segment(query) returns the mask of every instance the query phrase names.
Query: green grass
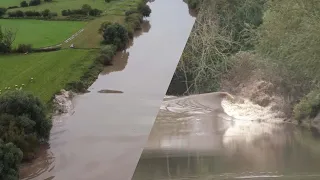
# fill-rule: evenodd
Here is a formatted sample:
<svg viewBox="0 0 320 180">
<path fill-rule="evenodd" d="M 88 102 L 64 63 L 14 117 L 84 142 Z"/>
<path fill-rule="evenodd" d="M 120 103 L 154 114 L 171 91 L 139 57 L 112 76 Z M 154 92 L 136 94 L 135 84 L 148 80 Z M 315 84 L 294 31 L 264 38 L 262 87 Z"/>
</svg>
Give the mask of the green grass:
<svg viewBox="0 0 320 180">
<path fill-rule="evenodd" d="M 35 47 L 43 47 L 55 45 L 59 44 L 74 34 L 86 24 L 85 22 L 65 21 L 49 21 L 35 20 L 17 19 L 13 20 L 9 19 L 0 19 L 0 25 L 4 28 L 10 28 L 15 31 L 17 31 L 16 38 L 14 44 L 15 47 L 19 44 L 31 44 Z"/>
<path fill-rule="evenodd" d="M 114 14 L 114 13 L 118 14 L 123 12 L 124 9 L 129 9 L 135 7 L 136 3 L 141 1 L 139 0 L 114 0 L 109 3 L 106 3 L 105 0 L 55 0 L 52 2 L 43 2 L 39 5 L 38 6 L 34 6 L 9 10 L 10 11 L 20 10 L 24 11 L 33 10 L 38 11 L 42 11 L 46 9 L 48 9 L 52 12 L 57 12 L 60 17 L 61 15 L 61 11 L 65 9 L 79 9 L 81 8 L 83 4 L 89 4 L 92 8 L 96 8 L 105 11 L 109 14 Z M 11 2 L 11 0 L 1 0 L 0 3 L 0 7 L 2 6 L 15 5 L 20 6 L 20 1 L 15 0 Z M 26 1 L 29 2 L 28 0 Z"/>
<path fill-rule="evenodd" d="M 0 88 L 3 92 L 6 87 L 11 87 L 11 89 L 15 87 L 15 85 L 21 86 L 22 84 L 26 85 L 24 89 L 32 92 L 41 98 L 44 102 L 48 102 L 56 92 L 65 87 L 66 83 L 73 81 L 79 80 L 80 78 L 92 63 L 94 59 L 96 52 L 92 50 L 73 50 L 64 50 L 53 52 L 41 53 L 37 53 L 26 55 L 16 55 L 0 56 Z M 30 82 L 30 78 L 34 78 L 34 82 Z"/>
<path fill-rule="evenodd" d="M 0 7 L 6 7 L 6 8 L 10 6 L 20 6 L 20 2 L 23 0 L 1 0 L 0 3 Z"/>
</svg>

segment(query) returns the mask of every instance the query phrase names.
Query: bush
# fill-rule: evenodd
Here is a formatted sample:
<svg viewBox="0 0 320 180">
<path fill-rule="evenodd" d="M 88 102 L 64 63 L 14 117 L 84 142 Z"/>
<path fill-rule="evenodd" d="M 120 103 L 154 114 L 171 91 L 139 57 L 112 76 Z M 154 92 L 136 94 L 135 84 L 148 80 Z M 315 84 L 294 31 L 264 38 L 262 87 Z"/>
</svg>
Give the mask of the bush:
<svg viewBox="0 0 320 180">
<path fill-rule="evenodd" d="M 308 119 L 315 118 L 320 111 L 320 89 L 316 90 L 311 91 L 308 95 L 307 95 L 297 104 L 294 107 L 293 114 L 294 112 L 294 118 L 300 122 L 305 119 Z"/>
<path fill-rule="evenodd" d="M 52 2 L 54 0 L 44 0 L 44 2 Z"/>
<path fill-rule="evenodd" d="M 26 1 L 22 1 L 20 4 L 21 7 L 28 7 L 29 6 L 27 2 Z"/>
<path fill-rule="evenodd" d="M 66 88 L 68 90 L 72 90 L 74 92 L 78 93 L 82 93 L 86 92 L 86 89 L 87 87 L 85 83 L 81 81 L 72 81 L 74 82 L 67 83 Z"/>
<path fill-rule="evenodd" d="M 41 1 L 39 0 L 32 0 L 29 2 L 29 6 L 35 6 L 40 5 Z"/>
<path fill-rule="evenodd" d="M 39 98 L 32 95 L 32 94 L 22 91 L 9 91 L 0 96 L 0 114 L 5 114 L 14 116 L 17 119 L 13 120 L 19 125 L 18 121 L 22 121 L 20 125 L 24 128 L 24 133 L 34 133 L 39 141 L 47 141 L 49 138 L 50 132 L 52 125 L 51 120 L 48 119 L 46 115 L 46 108 Z"/>
<path fill-rule="evenodd" d="M 10 6 L 6 9 L 13 9 L 20 8 L 18 6 Z"/>
<path fill-rule="evenodd" d="M 24 12 L 20 10 L 16 10 L 18 11 L 15 11 L 16 17 L 24 17 Z"/>
<path fill-rule="evenodd" d="M 149 17 L 151 13 L 151 10 L 149 6 L 145 4 L 143 4 L 141 3 L 138 7 L 138 11 L 145 17 Z"/>
<path fill-rule="evenodd" d="M 46 9 L 42 11 L 41 14 L 43 17 L 48 17 L 50 13 L 50 10 L 48 9 Z"/>
<path fill-rule="evenodd" d="M 141 28 L 141 24 L 143 21 L 143 16 L 141 14 L 137 13 L 132 13 L 134 14 L 131 14 L 125 17 L 125 20 L 128 25 L 134 30 L 139 29 Z"/>
<path fill-rule="evenodd" d="M 97 59 L 101 64 L 106 65 L 111 65 L 112 59 L 113 57 L 116 53 L 116 47 L 112 45 L 105 45 L 107 46 L 103 46 L 100 51 L 100 55 L 97 58 Z"/>
<path fill-rule="evenodd" d="M 135 10 L 129 10 L 125 12 L 125 16 L 128 16 L 135 13 L 139 13 L 139 11 Z"/>
<path fill-rule="evenodd" d="M 19 44 L 17 50 L 16 48 L 16 52 L 21 53 L 31 52 L 32 50 L 32 45 L 30 44 Z"/>
<path fill-rule="evenodd" d="M 115 45 L 117 48 L 117 50 L 121 50 L 125 49 L 127 44 L 129 40 L 128 32 L 126 28 L 121 25 L 117 23 L 115 23 L 110 25 L 109 25 L 105 28 L 103 33 L 104 43 L 106 44 Z"/>
<path fill-rule="evenodd" d="M 18 168 L 20 163 L 22 159 L 23 154 L 21 150 L 18 148 L 12 143 L 4 143 L 0 138 L 0 179 L 3 180 L 19 180 L 19 172 Z"/>
<path fill-rule="evenodd" d="M 70 13 L 70 10 L 62 10 L 61 14 L 62 12 L 62 16 L 69 16 L 70 15 L 69 11 Z"/>
<path fill-rule="evenodd" d="M 36 48 L 32 49 L 32 52 L 48 52 L 61 50 L 61 47 L 59 46 L 55 47 L 45 48 Z"/>
<path fill-rule="evenodd" d="M 0 16 L 1 18 L 4 14 L 5 16 L 5 14 L 7 10 L 6 8 L 0 7 Z"/>
<path fill-rule="evenodd" d="M 106 4 L 107 3 L 111 2 L 111 0 L 105 0 Z"/>
<path fill-rule="evenodd" d="M 81 10 L 85 15 L 89 15 L 88 14 L 92 9 L 90 5 L 86 4 L 84 4 L 81 9 Z"/>
<path fill-rule="evenodd" d="M 102 11 L 98 9 L 93 9 L 89 11 L 89 15 L 92 16 L 98 16 L 102 14 Z"/>
</svg>

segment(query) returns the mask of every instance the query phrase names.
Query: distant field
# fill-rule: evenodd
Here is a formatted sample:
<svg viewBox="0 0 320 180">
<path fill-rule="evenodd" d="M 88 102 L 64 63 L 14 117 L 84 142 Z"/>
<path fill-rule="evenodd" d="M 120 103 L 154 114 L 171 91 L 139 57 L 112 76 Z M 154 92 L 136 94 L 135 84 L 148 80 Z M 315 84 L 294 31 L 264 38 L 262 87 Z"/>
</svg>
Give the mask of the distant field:
<svg viewBox="0 0 320 180">
<path fill-rule="evenodd" d="M 17 30 L 16 41 L 15 39 L 14 46 L 21 44 L 31 44 L 35 47 L 41 47 L 50 46 L 58 44 L 62 42 L 71 36 L 80 29 L 86 24 L 86 22 L 64 21 L 52 21 L 30 20 L 18 20 L 0 19 L 0 25 L 4 28 L 12 28 L 13 30 Z"/>
<path fill-rule="evenodd" d="M 43 101 L 48 102 L 54 93 L 65 87 L 65 84 L 69 82 L 80 78 L 92 63 L 96 52 L 92 50 L 77 50 L 70 49 L 53 52 L 41 53 L 37 53 L 26 55 L 18 55 L 0 56 L 0 90 L 4 91 L 5 87 L 9 87 L 14 88 L 15 85 L 20 85 L 25 84 L 26 86 L 24 89 L 32 92 L 36 95 L 40 97 Z M 34 78 L 34 82 L 30 83 L 30 78 Z"/>
<path fill-rule="evenodd" d="M 130 9 L 130 8 L 135 6 L 136 2 L 138 2 L 141 0 L 114 0 L 109 3 L 106 3 L 105 0 L 55 0 L 52 2 L 45 2 L 42 0 L 42 4 L 41 5 L 22 8 L 15 9 L 9 10 L 11 11 L 20 10 L 24 11 L 31 10 L 41 11 L 45 9 L 48 9 L 53 12 L 57 12 L 60 17 L 61 15 L 61 11 L 65 9 L 79 9 L 84 4 L 88 4 L 93 8 L 97 8 L 104 11 L 109 14 L 118 13 L 123 13 L 125 8 L 126 9 Z M 0 0 L 0 7 L 3 6 L 7 7 L 9 5 L 15 5 L 20 6 L 21 1 L 13 0 Z M 29 2 L 28 0 L 26 1 Z"/>
</svg>

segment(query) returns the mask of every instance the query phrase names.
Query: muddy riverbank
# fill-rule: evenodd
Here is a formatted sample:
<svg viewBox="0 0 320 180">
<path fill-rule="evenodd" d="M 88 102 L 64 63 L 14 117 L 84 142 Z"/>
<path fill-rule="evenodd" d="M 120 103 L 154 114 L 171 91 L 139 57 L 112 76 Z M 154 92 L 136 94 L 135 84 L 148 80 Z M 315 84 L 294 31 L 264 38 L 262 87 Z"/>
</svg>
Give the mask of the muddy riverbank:
<svg viewBox="0 0 320 180">
<path fill-rule="evenodd" d="M 59 116 L 54 119 L 54 126 L 51 133 L 50 145 L 39 158 L 21 169 L 21 177 L 25 180 L 61 179 L 94 180 L 108 179 L 117 180 L 130 179 L 145 143 L 166 90 L 192 28 L 195 18 L 190 15 L 188 7 L 183 1 L 175 0 L 162 0 L 148 3 L 153 12 L 147 20 L 149 24 L 145 24 L 145 28 L 134 39 L 130 47 L 123 52 L 117 54 L 114 65 L 106 68 L 99 76 L 95 82 L 89 89 L 89 93 L 77 96 L 72 101 L 74 108 L 71 114 Z M 122 93 L 100 93 L 109 91 Z"/>
</svg>

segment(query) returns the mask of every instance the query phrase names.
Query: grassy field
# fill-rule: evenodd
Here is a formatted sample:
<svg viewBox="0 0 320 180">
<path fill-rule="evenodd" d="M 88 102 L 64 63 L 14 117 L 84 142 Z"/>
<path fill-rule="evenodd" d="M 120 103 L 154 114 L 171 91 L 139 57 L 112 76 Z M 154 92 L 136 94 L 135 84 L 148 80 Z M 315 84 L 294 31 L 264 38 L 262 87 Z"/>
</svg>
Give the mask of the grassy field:
<svg viewBox="0 0 320 180">
<path fill-rule="evenodd" d="M 41 53 L 37 53 L 26 55 L 18 55 L 0 56 L 0 90 L 4 91 L 6 86 L 12 89 L 17 85 L 20 86 L 25 83 L 25 87 L 24 89 L 32 92 L 36 95 L 40 97 L 43 101 L 48 102 L 54 93 L 65 87 L 65 84 L 74 80 L 78 80 L 82 76 L 84 72 L 92 63 L 96 52 L 92 50 L 68 50 L 64 50 L 53 52 Z M 29 82 L 31 78 L 35 78 L 33 82 Z"/>
<path fill-rule="evenodd" d="M 124 9 L 129 9 L 135 7 L 136 3 L 141 1 L 139 0 L 114 0 L 109 3 L 106 3 L 105 0 L 55 0 L 52 2 L 46 2 L 42 1 L 41 5 L 22 8 L 20 8 L 9 10 L 12 11 L 19 10 L 26 11 L 30 10 L 41 11 L 48 9 L 52 12 L 57 12 L 60 17 L 61 15 L 61 11 L 65 9 L 80 9 L 83 4 L 89 4 L 92 8 L 96 8 L 104 11 L 105 13 L 110 14 L 122 14 Z M 6 7 L 9 5 L 15 5 L 20 6 L 21 1 L 11 0 L 1 0 L 0 2 L 0 6 Z M 26 1 L 29 2 L 28 0 Z"/>
<path fill-rule="evenodd" d="M 19 44 L 31 44 L 35 47 L 44 47 L 59 44 L 71 36 L 84 26 L 87 22 L 64 21 L 52 21 L 30 20 L 22 19 L 20 20 L 16 19 L 12 20 L 8 19 L 0 19 L 0 25 L 4 28 L 11 28 L 12 30 L 17 32 L 15 41 L 13 46 L 17 46 Z"/>
</svg>

